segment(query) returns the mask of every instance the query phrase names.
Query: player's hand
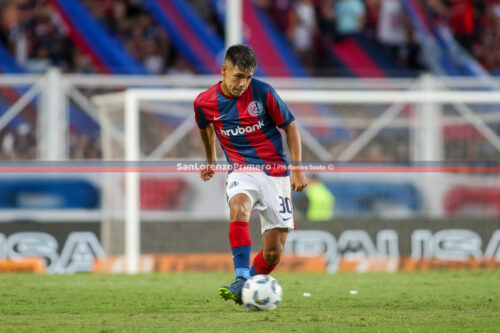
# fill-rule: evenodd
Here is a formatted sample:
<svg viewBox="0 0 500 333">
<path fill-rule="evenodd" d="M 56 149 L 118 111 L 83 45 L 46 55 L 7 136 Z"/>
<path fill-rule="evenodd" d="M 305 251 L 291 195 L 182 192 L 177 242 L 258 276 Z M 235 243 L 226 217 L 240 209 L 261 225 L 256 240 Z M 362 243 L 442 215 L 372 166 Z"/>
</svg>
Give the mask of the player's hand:
<svg viewBox="0 0 500 333">
<path fill-rule="evenodd" d="M 302 192 L 304 188 L 308 185 L 309 181 L 307 177 L 299 170 L 292 170 L 291 177 L 291 189 L 297 192 Z"/>
<path fill-rule="evenodd" d="M 215 173 L 215 163 L 213 162 L 207 162 L 201 167 L 200 172 L 200 177 L 203 181 L 207 181 L 211 179 Z"/>
</svg>

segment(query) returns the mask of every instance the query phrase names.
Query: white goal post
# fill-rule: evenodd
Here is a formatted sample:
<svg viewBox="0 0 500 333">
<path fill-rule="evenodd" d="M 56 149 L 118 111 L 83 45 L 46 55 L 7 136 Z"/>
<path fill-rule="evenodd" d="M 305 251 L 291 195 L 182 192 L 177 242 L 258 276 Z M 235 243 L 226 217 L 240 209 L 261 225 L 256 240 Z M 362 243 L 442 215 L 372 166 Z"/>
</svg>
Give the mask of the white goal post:
<svg viewBox="0 0 500 333">
<path fill-rule="evenodd" d="M 421 150 L 417 158 L 422 161 L 439 161 L 442 153 L 436 143 L 441 142 L 440 135 L 442 117 L 439 109 L 434 105 L 447 104 L 457 105 L 456 109 L 466 122 L 471 124 L 500 152 L 500 137 L 486 123 L 481 116 L 468 108 L 467 104 L 500 104 L 500 94 L 497 90 L 469 91 L 450 91 L 443 87 L 436 89 L 419 86 L 408 90 L 378 91 L 370 90 L 320 90 L 278 89 L 278 93 L 286 103 L 333 104 L 337 103 L 350 104 L 386 104 L 390 106 L 382 115 L 372 122 L 364 132 L 350 142 L 348 147 L 340 154 L 339 160 L 349 160 L 372 138 L 402 110 L 401 104 L 414 104 L 419 106 L 416 116 L 422 132 L 416 133 L 420 138 Z M 131 89 L 121 92 L 94 96 L 93 101 L 96 105 L 103 120 L 100 125 L 106 124 L 106 113 L 110 110 L 124 110 L 124 123 L 123 142 L 126 161 L 135 162 L 141 159 L 139 134 L 140 130 L 139 115 L 141 102 L 193 102 L 202 89 L 173 89 Z M 127 272 L 133 274 L 138 273 L 138 261 L 140 253 L 140 233 L 139 174 L 131 170 L 125 174 L 125 249 Z M 303 138 L 312 148 L 316 145 L 313 135 L 306 132 Z M 500 122 L 500 112 L 495 115 L 495 122 Z M 184 111 L 192 116 L 194 110 L 190 108 Z M 329 155 L 325 153 L 322 159 L 327 160 Z M 298 116 L 297 121 L 300 126 L 301 120 Z M 322 150 L 318 148 L 318 157 Z M 192 119 L 192 127 L 196 126 Z"/>
</svg>

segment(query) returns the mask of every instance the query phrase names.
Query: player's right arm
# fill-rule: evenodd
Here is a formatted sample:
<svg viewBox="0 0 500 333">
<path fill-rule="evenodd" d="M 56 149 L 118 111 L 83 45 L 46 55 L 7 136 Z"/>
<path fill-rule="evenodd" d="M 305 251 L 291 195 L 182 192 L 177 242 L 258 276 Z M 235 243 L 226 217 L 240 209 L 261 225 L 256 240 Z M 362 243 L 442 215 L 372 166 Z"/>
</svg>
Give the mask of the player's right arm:
<svg viewBox="0 0 500 333">
<path fill-rule="evenodd" d="M 215 142 L 216 135 L 212 123 L 204 128 L 200 128 L 200 134 L 203 144 L 205 151 L 206 158 L 205 167 L 200 170 L 200 177 L 203 181 L 207 181 L 213 177 L 214 173 L 214 168 L 217 160 L 216 157 L 216 140 Z"/>
<path fill-rule="evenodd" d="M 205 151 L 206 159 L 205 165 L 200 169 L 200 178 L 204 181 L 208 181 L 213 177 L 214 173 L 214 167 L 216 163 L 216 146 L 215 142 L 216 134 L 213 125 L 209 122 L 205 116 L 201 106 L 200 99 L 200 94 L 194 102 L 195 119 L 198 126 Z"/>
</svg>

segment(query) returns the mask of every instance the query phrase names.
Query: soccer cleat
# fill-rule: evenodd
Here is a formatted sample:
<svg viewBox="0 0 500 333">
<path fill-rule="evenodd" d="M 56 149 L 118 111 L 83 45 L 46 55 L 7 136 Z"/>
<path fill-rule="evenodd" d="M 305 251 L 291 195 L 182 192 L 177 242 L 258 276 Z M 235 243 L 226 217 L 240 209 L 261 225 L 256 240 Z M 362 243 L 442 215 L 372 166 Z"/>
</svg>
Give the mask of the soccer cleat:
<svg viewBox="0 0 500 333">
<path fill-rule="evenodd" d="M 246 280 L 246 278 L 239 276 L 233 282 L 230 286 L 222 286 L 222 287 L 218 289 L 218 295 L 225 300 L 232 300 L 241 305 L 242 303 L 241 297 L 242 291 L 243 286 Z"/>
</svg>

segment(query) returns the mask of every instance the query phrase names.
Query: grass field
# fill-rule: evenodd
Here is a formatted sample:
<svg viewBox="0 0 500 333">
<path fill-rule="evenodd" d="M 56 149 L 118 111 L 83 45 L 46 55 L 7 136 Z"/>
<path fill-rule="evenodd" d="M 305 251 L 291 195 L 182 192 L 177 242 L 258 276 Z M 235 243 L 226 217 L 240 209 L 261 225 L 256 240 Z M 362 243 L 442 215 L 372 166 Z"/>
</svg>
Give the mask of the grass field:
<svg viewBox="0 0 500 333">
<path fill-rule="evenodd" d="M 334 332 L 356 331 L 421 332 L 500 332 L 500 271 L 440 271 L 438 272 L 382 274 L 275 274 L 284 289 L 283 303 L 274 312 L 250 312 L 232 303 L 219 300 L 215 292 L 220 285 L 230 281 L 233 275 L 220 273 L 190 273 L 141 275 L 135 276 L 82 274 L 67 276 L 12 274 L 0 275 L 0 332 Z M 349 290 L 358 290 L 357 295 L 351 295 Z M 310 297 L 303 297 L 304 292 L 312 293 Z"/>
</svg>

